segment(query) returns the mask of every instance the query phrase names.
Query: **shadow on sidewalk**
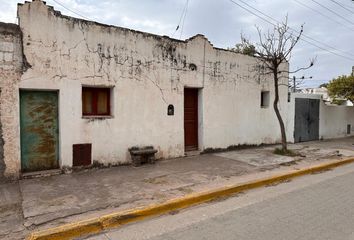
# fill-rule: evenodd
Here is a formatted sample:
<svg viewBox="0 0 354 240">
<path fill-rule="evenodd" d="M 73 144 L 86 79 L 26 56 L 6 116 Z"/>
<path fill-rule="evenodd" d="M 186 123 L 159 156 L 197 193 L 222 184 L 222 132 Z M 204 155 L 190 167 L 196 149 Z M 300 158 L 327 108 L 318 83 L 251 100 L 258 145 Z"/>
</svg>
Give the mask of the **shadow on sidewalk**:
<svg viewBox="0 0 354 240">
<path fill-rule="evenodd" d="M 300 152 L 300 156 L 294 157 L 279 156 L 273 154 L 274 146 L 263 147 L 212 154 L 208 154 L 161 161 L 157 161 L 155 165 L 144 165 L 140 167 L 124 166 L 102 169 L 91 169 L 74 172 L 70 174 L 32 179 L 21 180 L 17 183 L 12 183 L 0 185 L 0 238 L 2 239 L 11 232 L 12 239 L 21 239 L 28 230 L 36 230 L 64 224 L 70 222 L 85 219 L 112 212 L 165 201 L 169 199 L 178 197 L 195 192 L 208 190 L 239 182 L 263 174 L 272 174 L 276 171 L 282 171 L 313 164 L 323 160 L 346 158 L 354 155 L 354 138 L 348 138 L 339 140 L 311 142 L 290 145 L 290 148 Z"/>
</svg>

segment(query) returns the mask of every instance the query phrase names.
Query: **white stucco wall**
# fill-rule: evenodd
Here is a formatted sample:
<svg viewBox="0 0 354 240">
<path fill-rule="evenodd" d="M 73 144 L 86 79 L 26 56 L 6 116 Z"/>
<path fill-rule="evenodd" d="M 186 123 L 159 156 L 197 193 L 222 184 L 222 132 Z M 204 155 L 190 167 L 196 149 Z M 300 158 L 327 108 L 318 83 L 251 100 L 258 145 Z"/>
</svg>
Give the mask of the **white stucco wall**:
<svg viewBox="0 0 354 240">
<path fill-rule="evenodd" d="M 349 136 L 354 136 L 354 106 L 331 106 L 325 105 L 321 100 L 320 109 L 320 138 L 323 139 L 337 138 Z M 347 135 L 347 126 L 349 123 L 351 126 L 351 133 Z"/>
<path fill-rule="evenodd" d="M 199 147 L 201 151 L 210 148 L 226 148 L 233 145 L 271 143 L 280 142 L 280 129 L 272 105 L 274 97 L 272 76 L 262 76 L 256 68 L 257 63 L 255 58 L 219 49 L 214 48 L 204 36 L 198 35 L 185 41 L 181 41 L 122 28 L 104 25 L 63 16 L 40 1 L 20 5 L 18 10 L 19 22 L 23 35 L 24 54 L 32 67 L 23 74 L 19 85 L 19 89 L 59 90 L 60 154 L 60 166 L 72 166 L 72 145 L 80 143 L 92 143 L 93 160 L 105 164 L 119 164 L 131 162 L 127 148 L 137 145 L 152 145 L 159 150 L 158 158 L 170 158 L 184 155 L 184 87 L 199 88 Z M 110 118 L 98 119 L 82 117 L 81 89 L 83 85 L 92 86 L 108 86 L 113 88 L 112 114 Z M 287 87 L 280 87 L 281 111 L 286 116 L 289 104 L 287 102 Z M 268 108 L 260 108 L 261 90 L 270 91 L 270 103 Z M 167 104 L 173 104 L 175 108 L 175 116 L 167 116 Z M 190 63 L 198 66 L 194 72 L 190 68 Z M 17 123 L 20 117 L 14 113 Z M 286 84 L 288 78 L 283 78 Z"/>
</svg>

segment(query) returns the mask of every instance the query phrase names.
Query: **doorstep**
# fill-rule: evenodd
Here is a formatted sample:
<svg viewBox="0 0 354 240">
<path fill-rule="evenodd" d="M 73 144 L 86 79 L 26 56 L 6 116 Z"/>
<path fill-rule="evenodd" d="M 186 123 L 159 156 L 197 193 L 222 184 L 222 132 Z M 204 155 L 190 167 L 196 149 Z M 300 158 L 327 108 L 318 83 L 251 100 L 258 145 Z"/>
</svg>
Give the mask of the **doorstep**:
<svg viewBox="0 0 354 240">
<path fill-rule="evenodd" d="M 52 170 L 48 170 L 40 171 L 30 172 L 22 173 L 21 176 L 22 179 L 30 179 L 35 178 L 46 177 L 51 176 L 58 175 L 62 174 L 62 170 L 60 169 L 50 169 Z"/>
<path fill-rule="evenodd" d="M 201 151 L 197 150 L 193 150 L 191 151 L 185 151 L 185 156 L 187 157 L 200 155 Z"/>
</svg>

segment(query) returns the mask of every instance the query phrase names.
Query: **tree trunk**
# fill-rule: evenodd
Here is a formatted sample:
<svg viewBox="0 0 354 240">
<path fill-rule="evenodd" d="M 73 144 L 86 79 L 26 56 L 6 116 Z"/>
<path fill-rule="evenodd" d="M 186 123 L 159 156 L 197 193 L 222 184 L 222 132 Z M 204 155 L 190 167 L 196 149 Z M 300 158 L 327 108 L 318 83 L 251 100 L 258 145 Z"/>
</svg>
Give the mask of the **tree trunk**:
<svg viewBox="0 0 354 240">
<path fill-rule="evenodd" d="M 273 104 L 273 107 L 277 117 L 280 127 L 281 133 L 282 149 L 283 151 L 287 151 L 287 144 L 285 128 L 283 120 L 279 111 L 278 105 L 279 99 L 279 94 L 278 75 L 278 69 L 276 66 L 275 71 L 273 71 L 274 79 L 274 84 L 275 96 Z"/>
</svg>

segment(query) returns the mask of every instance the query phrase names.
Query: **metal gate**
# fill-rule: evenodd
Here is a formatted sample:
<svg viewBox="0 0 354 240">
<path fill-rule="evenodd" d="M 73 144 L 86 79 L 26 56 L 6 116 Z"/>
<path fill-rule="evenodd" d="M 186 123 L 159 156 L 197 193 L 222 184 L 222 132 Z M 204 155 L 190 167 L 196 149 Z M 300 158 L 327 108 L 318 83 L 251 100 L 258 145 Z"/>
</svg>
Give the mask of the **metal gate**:
<svg viewBox="0 0 354 240">
<path fill-rule="evenodd" d="M 301 142 L 315 140 L 319 140 L 319 113 L 320 99 L 295 98 L 295 123 L 294 136 L 295 142 Z"/>
<path fill-rule="evenodd" d="M 58 124 L 58 92 L 49 91 L 20 91 L 20 119 L 21 141 L 21 168 L 23 172 L 45 170 L 58 168 L 59 166 L 58 157 L 59 159 L 58 142 L 59 127 Z"/>
</svg>

